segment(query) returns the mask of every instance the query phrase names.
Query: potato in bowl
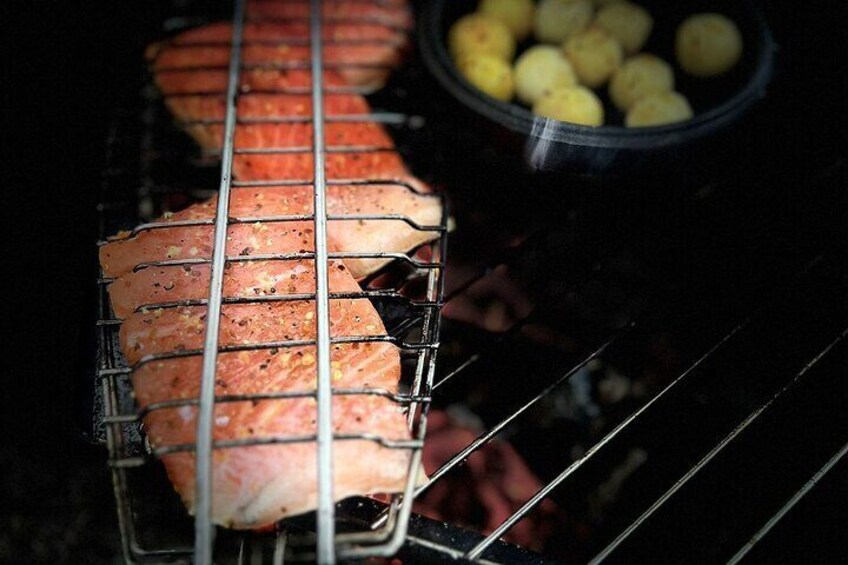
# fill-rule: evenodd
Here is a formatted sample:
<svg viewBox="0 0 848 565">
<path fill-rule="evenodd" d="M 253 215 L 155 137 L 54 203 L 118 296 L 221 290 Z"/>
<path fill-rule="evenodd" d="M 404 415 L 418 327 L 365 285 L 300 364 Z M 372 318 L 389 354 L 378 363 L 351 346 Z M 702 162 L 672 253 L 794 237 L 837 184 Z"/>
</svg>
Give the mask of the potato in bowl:
<svg viewBox="0 0 848 565">
<path fill-rule="evenodd" d="M 728 74 L 741 60 L 744 48 L 741 33 L 732 18 L 715 12 L 689 14 L 656 21 L 652 12 L 665 13 L 662 9 L 640 5 L 640 0 L 479 0 L 466 4 L 475 10 L 462 14 L 448 26 L 447 46 L 453 62 L 460 75 L 482 93 L 499 101 L 517 104 L 538 115 L 534 109 L 542 96 L 562 87 L 581 87 L 591 90 L 602 106 L 604 119 L 599 123 L 595 119 L 572 122 L 580 125 L 632 127 L 642 127 L 687 121 L 695 116 L 700 105 L 700 97 L 690 97 L 687 86 L 679 86 L 676 77 L 683 75 L 701 80 Z M 684 98 L 689 111 L 684 111 L 677 98 L 671 97 L 677 111 L 666 113 L 660 122 L 625 118 L 632 106 L 646 96 L 673 91 Z M 674 35 L 674 44 L 654 52 L 654 47 L 670 35 Z M 548 112 L 545 117 L 570 115 L 567 111 Z"/>
<path fill-rule="evenodd" d="M 532 100 L 518 96 L 520 83 L 515 72 L 517 64 L 525 52 L 541 44 L 533 34 L 516 43 L 516 52 L 512 62 L 516 93 L 510 101 L 498 100 L 483 93 L 464 78 L 446 48 L 446 39 L 454 22 L 477 9 L 478 0 L 432 0 L 423 5 L 420 23 L 419 43 L 425 64 L 448 94 L 462 106 L 496 128 L 505 128 L 525 138 L 542 135 L 553 140 L 555 146 L 569 146 L 567 161 L 586 161 L 589 169 L 609 168 L 611 163 L 627 160 L 649 150 L 682 145 L 691 140 L 709 137 L 733 123 L 762 97 L 773 73 L 775 43 L 755 0 L 699 0 L 670 4 L 661 0 L 634 0 L 653 17 L 653 29 L 639 54 L 628 56 L 621 47 L 621 62 L 591 51 L 583 53 L 580 38 L 598 36 L 599 27 L 591 20 L 583 30 L 572 35 L 570 50 L 566 39 L 562 44 L 543 44 L 560 50 L 576 75 L 577 85 L 591 90 L 604 107 L 603 125 L 590 126 L 534 114 Z M 627 108 L 616 106 L 610 94 L 611 81 L 631 58 L 643 53 L 653 55 L 671 68 L 672 82 L 667 91 L 676 92 L 685 99 L 692 111 L 690 118 L 686 112 L 671 113 L 679 121 L 647 125 L 635 119 L 626 124 Z M 711 77 L 699 77 L 686 72 L 679 63 L 675 51 L 675 35 L 679 25 L 695 13 L 722 13 L 735 22 L 744 40 L 741 57 L 728 71 Z M 595 13 L 603 7 L 623 0 L 595 1 L 591 2 Z M 599 60 L 609 68 L 592 69 Z"/>
</svg>

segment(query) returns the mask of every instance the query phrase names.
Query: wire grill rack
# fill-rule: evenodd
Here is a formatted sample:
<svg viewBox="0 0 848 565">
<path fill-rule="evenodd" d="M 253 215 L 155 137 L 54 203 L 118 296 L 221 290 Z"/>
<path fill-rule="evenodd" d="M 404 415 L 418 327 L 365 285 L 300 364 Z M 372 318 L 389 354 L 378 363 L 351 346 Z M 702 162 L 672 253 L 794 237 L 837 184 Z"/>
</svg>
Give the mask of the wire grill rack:
<svg viewBox="0 0 848 565">
<path fill-rule="evenodd" d="M 178 227 L 213 226 L 215 242 L 212 259 L 155 261 L 136 265 L 135 270 L 167 265 L 209 264 L 212 271 L 209 298 L 144 305 L 146 309 L 204 305 L 208 309 L 204 348 L 150 355 L 128 367 L 115 341 L 120 322 L 111 315 L 105 290 L 112 281 L 103 277 L 100 311 L 100 363 L 106 443 L 109 447 L 126 560 L 157 560 L 192 556 L 196 563 L 212 562 L 216 533 L 211 518 L 211 458 L 213 450 L 260 444 L 317 442 L 319 478 L 316 536 L 293 536 L 288 545 L 316 548 L 293 553 L 301 559 L 332 562 L 339 558 L 394 554 L 405 539 L 411 505 L 400 506 L 397 494 L 389 505 L 385 527 L 337 532 L 332 479 L 334 441 L 365 440 L 410 453 L 405 495 L 410 496 L 419 465 L 438 339 L 438 317 L 445 255 L 447 212 L 443 212 L 440 225 L 424 226 L 401 214 L 370 214 L 328 215 L 325 194 L 328 185 L 367 186 L 378 185 L 399 186 L 428 198 L 442 199 L 439 194 L 422 193 L 403 180 L 367 179 L 327 180 L 324 154 L 392 150 L 386 147 L 326 146 L 323 124 L 329 121 L 359 121 L 404 124 L 407 117 L 388 113 L 325 117 L 324 95 L 336 91 L 364 93 L 366 89 L 323 86 L 322 20 L 320 1 L 309 2 L 310 62 L 300 67 L 311 69 L 312 88 L 273 91 L 278 94 L 309 94 L 312 98 L 312 117 L 283 116 L 266 119 L 265 123 L 312 122 L 313 140 L 312 146 L 259 149 L 235 149 L 234 142 L 238 114 L 239 80 L 244 69 L 241 55 L 246 2 L 235 1 L 227 92 L 202 94 L 226 97 L 226 111 L 220 172 L 217 211 L 214 219 L 176 222 L 149 221 L 132 229 L 130 238 L 147 231 Z M 197 463 L 194 547 L 151 549 L 143 545 L 131 499 L 131 469 L 150 466 L 149 459 L 181 451 L 195 451 Z M 294 347 L 316 345 L 317 390 L 215 397 L 216 360 L 218 352 Z M 214 403 L 306 397 L 317 399 L 317 433 L 309 436 L 274 437 L 212 442 Z M 260 301 L 313 301 L 316 306 L 317 339 L 230 346 L 218 346 L 219 322 L 222 304 L 252 303 Z M 365 388 L 331 389 L 330 346 L 336 343 L 388 342 L 402 351 L 405 377 L 401 393 Z M 222 298 L 226 262 L 250 260 L 275 261 L 295 259 L 314 261 L 316 272 L 315 293 L 254 298 Z M 327 221 L 402 221 L 414 229 L 440 235 L 429 247 L 429 260 L 424 261 L 406 253 L 328 252 Z M 134 371 L 148 362 L 187 356 L 203 357 L 200 398 L 159 402 L 139 411 L 131 398 L 129 379 Z M 408 441 L 393 440 L 373 434 L 332 434 L 332 395 L 380 395 L 404 408 L 414 438 Z M 228 257 L 225 251 L 228 226 L 241 223 L 281 223 L 306 220 L 314 223 L 315 251 L 289 254 Z M 314 214 L 236 218 L 229 216 L 230 191 L 255 186 L 311 186 L 314 190 Z M 385 336 L 330 336 L 329 301 L 341 298 L 392 302 L 406 314 Z M 329 259 L 389 259 L 406 264 L 407 272 L 394 287 L 336 294 L 327 288 Z M 268 154 L 301 152 L 314 154 L 314 180 L 284 179 L 252 182 L 232 180 L 232 155 L 246 152 Z M 139 427 L 143 417 L 153 411 L 189 405 L 198 407 L 198 444 L 153 447 L 145 443 Z M 154 165 L 152 129 L 148 128 L 142 136 L 140 173 L 144 181 L 138 191 L 139 216 L 152 216 L 159 202 L 178 191 L 156 186 L 149 176 Z M 109 233 L 108 214 L 135 199 L 116 199 L 111 191 L 115 181 L 106 181 L 101 212 L 103 234 Z M 274 551 L 281 557 L 287 536 L 280 532 L 274 537 Z M 143 114 L 148 126 L 155 119 L 152 104 Z M 216 67 L 200 67 L 167 71 L 212 70 Z M 421 280 L 425 289 L 405 292 Z"/>
<path fill-rule="evenodd" d="M 601 338 L 592 350 L 556 373 L 526 399 L 517 403 L 433 474 L 425 484 L 416 486 L 409 482 L 407 492 L 384 509 L 378 506 L 364 509 L 362 501 L 340 506 L 335 517 L 324 501 L 324 521 L 291 520 L 273 534 L 240 537 L 226 532 L 219 533 L 216 558 L 226 541 L 235 551 L 234 558 L 240 562 L 261 554 L 269 561 L 317 559 L 323 562 L 368 555 L 390 555 L 418 546 L 432 552 L 426 560 L 470 559 L 485 562 L 518 562 L 514 555 L 502 557 L 500 537 L 538 508 L 542 501 L 572 483 L 580 485 L 585 474 L 603 464 L 605 453 L 651 418 L 660 418 L 667 406 L 681 403 L 681 392 L 705 375 L 729 349 L 744 348 L 751 335 L 762 333 L 765 328 L 801 318 L 800 312 L 816 311 L 805 297 L 813 281 L 826 277 L 821 265 L 828 260 L 820 255 L 768 299 L 763 307 L 741 315 L 723 331 L 702 337 L 700 352 L 689 360 L 684 370 L 621 418 L 586 451 L 573 457 L 553 474 L 533 496 L 489 535 L 438 539 L 405 529 L 411 505 L 405 502 L 423 495 L 486 445 L 579 378 L 594 362 L 628 346 L 649 323 L 632 316 Z M 807 381 L 827 359 L 844 357 L 848 334 L 840 308 L 817 321 L 828 340 L 807 343 L 774 378 L 758 384 L 751 404 L 737 409 L 742 418 L 716 415 L 717 424 L 701 438 L 700 449 L 687 452 L 689 458 L 677 465 L 674 477 L 656 481 L 649 501 L 623 524 L 618 534 L 605 539 L 590 559 L 593 563 L 606 561 L 644 530 L 650 529 L 651 521 L 736 446 Z M 176 546 L 179 542 L 158 537 L 160 550 L 143 546 L 143 505 L 133 504 L 132 496 L 155 496 L 147 473 L 142 480 L 133 475 L 135 470 L 151 468 L 127 380 L 130 373 L 116 348 L 115 327 L 104 292 L 101 305 L 101 379 L 105 410 L 105 431 L 112 456 L 115 487 L 127 560 L 163 560 L 194 556 L 199 562 L 210 546 L 208 520 L 198 520 L 197 548 Z M 500 257 L 483 266 L 480 271 L 442 300 L 439 292 L 444 261 L 444 236 L 433 248 L 433 260 L 426 264 L 406 255 L 399 258 L 428 280 L 428 288 L 420 316 L 400 317 L 385 338 L 409 350 L 413 365 L 410 392 L 393 398 L 425 411 L 429 401 L 464 379 L 474 378 L 474 370 L 485 362 L 486 353 L 477 352 L 459 361 L 438 379 L 434 378 L 434 358 L 438 322 L 432 312 L 442 303 L 459 296 L 505 259 Z M 823 476 L 845 459 L 846 447 L 841 444 L 790 498 L 773 508 L 738 548 L 729 561 L 740 561 Z M 114 205 L 141 200 L 142 217 L 153 215 L 162 196 L 171 192 L 146 180 L 136 193 L 132 186 L 129 198 L 104 198 L 104 216 Z M 316 96 L 314 124 L 331 120 L 352 121 L 359 119 L 406 127 L 415 121 L 404 115 L 389 113 L 339 117 L 320 116 L 320 88 L 314 92 L 296 89 L 290 93 Z M 494 344 L 507 343 L 538 318 L 535 312 L 498 337 Z M 155 161 L 144 150 L 153 150 L 149 131 L 141 135 L 141 179 Z M 532 256 L 536 238 L 530 238 L 509 253 L 512 257 Z M 348 534 L 350 528 L 383 532 L 376 544 L 366 547 L 367 538 L 360 533 Z M 775 303 L 799 304 L 782 317 L 773 313 Z M 221 189 L 258 185 L 222 179 Z M 384 291 L 366 290 L 361 294 L 378 302 L 385 297 Z M 232 103 L 225 126 L 239 121 Z M 145 113 L 145 120 L 156 121 L 153 101 Z M 419 449 L 423 434 L 412 444 L 397 447 Z M 270 151 L 312 151 L 308 148 L 277 148 Z M 523 556 L 530 562 L 545 562 L 540 555 Z M 363 89 L 344 87 L 335 91 L 365 93 Z M 313 38 L 320 27 L 317 19 L 311 19 Z M 151 223 L 139 226 L 136 231 L 159 228 Z M 278 117 L 270 121 L 295 121 L 302 118 Z M 316 191 L 324 183 L 316 169 Z M 254 222 L 253 218 L 234 218 L 230 222 Z M 167 492 L 167 482 L 159 472 L 158 481 Z M 231 75 L 239 62 L 234 51 Z M 327 147 L 327 152 L 355 149 Z M 240 21 L 242 14 L 237 6 L 235 21 Z M 304 258 L 323 260 L 317 253 Z M 437 229 L 410 223 L 417 229 Z M 844 289 L 844 276 L 835 287 Z M 168 501 L 161 501 L 156 508 L 167 507 Z M 410 331 L 419 341 L 405 337 Z M 238 153 L 229 146 L 223 152 Z M 321 58 L 313 53 L 313 64 Z M 313 218 L 302 216 L 282 220 Z M 445 233 L 445 220 L 439 230 Z"/>
</svg>

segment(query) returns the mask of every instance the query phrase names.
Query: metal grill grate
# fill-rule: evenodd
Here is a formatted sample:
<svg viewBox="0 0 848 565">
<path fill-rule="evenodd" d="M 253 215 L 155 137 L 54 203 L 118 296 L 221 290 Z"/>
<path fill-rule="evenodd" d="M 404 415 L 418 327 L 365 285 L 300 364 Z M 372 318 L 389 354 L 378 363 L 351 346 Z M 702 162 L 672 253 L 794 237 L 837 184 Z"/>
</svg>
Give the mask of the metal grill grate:
<svg viewBox="0 0 848 565">
<path fill-rule="evenodd" d="M 394 554 L 402 544 L 425 547 L 446 559 L 499 561 L 494 550 L 500 537 L 536 509 L 540 503 L 592 465 L 621 438 L 675 400 L 675 395 L 698 377 L 702 370 L 728 349 L 772 321 L 763 315 L 765 307 L 731 323 L 694 356 L 689 366 L 624 417 L 587 450 L 559 469 L 532 497 L 488 535 L 468 542 L 435 542 L 427 535 L 405 533 L 411 505 L 407 502 L 423 494 L 520 419 L 551 398 L 591 364 L 643 330 L 642 320 L 629 321 L 566 371 L 561 370 L 526 401 L 502 415 L 473 441 L 434 473 L 427 483 L 416 487 L 408 480 L 406 496 L 396 498 L 386 511 L 359 522 L 360 533 L 333 533 L 334 528 L 345 523 L 345 515 L 332 516 L 333 506 L 323 503 L 323 521 L 319 518 L 317 536 L 296 534 L 299 524 L 290 523 L 267 542 L 272 561 L 280 562 L 282 558 L 331 560 L 333 552 L 342 558 Z M 408 309 L 420 308 L 422 313 L 405 318 L 384 339 L 413 354 L 416 366 L 409 393 L 398 395 L 366 390 L 333 391 L 337 394 L 383 394 L 410 408 L 410 414 L 420 414 L 415 407 L 425 410 L 433 393 L 472 376 L 472 372 L 488 354 L 479 351 L 455 364 L 456 368 L 433 384 L 434 356 L 438 322 L 433 311 L 439 307 L 444 248 L 444 238 L 432 248 L 434 260 L 425 263 L 405 254 L 372 254 L 332 253 L 298 254 L 277 257 L 316 260 L 335 258 L 383 257 L 401 260 L 428 279 L 426 299 L 406 302 Z M 106 404 L 106 433 L 113 459 L 116 492 L 128 558 L 155 559 L 190 555 L 191 548 L 141 549 L 136 540 L 126 471 L 136 466 L 147 466 L 149 457 L 140 452 L 137 425 L 143 415 L 133 411 L 131 400 L 125 397 L 131 368 L 121 366 L 113 335 L 117 322 L 108 318 L 108 303 L 103 300 L 101 318 L 103 362 L 100 372 Z M 726 431 L 703 444 L 699 456 L 648 504 L 633 516 L 618 534 L 599 547 L 591 562 L 603 562 L 622 546 L 686 486 L 792 392 L 822 360 L 844 346 L 844 321 L 835 313 L 827 328 L 836 328 L 823 348 L 819 343 L 789 380 L 763 383 L 758 401 Z M 410 125 L 411 119 L 401 114 L 370 114 L 366 116 L 323 116 L 320 111 L 320 92 L 365 92 L 361 89 L 318 89 L 271 92 L 312 95 L 316 98 L 312 120 L 320 138 L 320 124 L 335 121 L 375 121 L 388 124 Z M 743 546 L 732 560 L 741 559 L 806 492 L 846 454 L 844 446 Z M 278 217 L 263 221 L 326 220 L 388 219 L 404 221 L 415 229 L 445 233 L 446 220 L 439 226 L 421 226 L 407 218 L 395 216 L 324 216 L 316 205 L 314 215 Z M 368 299 L 406 299 L 396 290 L 367 289 L 354 295 L 325 293 L 286 297 L 290 300 L 325 300 L 344 297 Z M 538 314 L 532 314 L 492 341 L 496 344 L 509 344 L 522 329 L 536 320 Z M 227 182 L 231 189 L 250 186 L 303 185 L 305 181 L 280 179 L 275 181 Z M 496 259 L 446 298 L 446 302 L 464 292 L 502 261 Z M 777 292 L 767 304 L 791 299 L 798 283 L 797 279 Z M 316 159 L 315 191 L 319 198 L 322 188 L 333 183 L 351 184 L 355 181 L 321 181 L 320 159 Z M 237 539 L 238 559 L 244 560 L 256 538 L 246 537 Z M 420 425 L 418 438 L 408 445 L 382 441 L 383 445 L 419 451 L 424 427 Z M 530 237 L 523 245 L 508 252 L 512 256 L 530 255 L 536 239 Z M 208 548 L 208 518 L 200 521 L 197 539 Z M 383 151 L 389 148 L 327 147 L 325 151 Z M 303 118 L 281 116 L 257 120 L 266 123 L 285 123 Z M 233 105 L 225 125 L 255 121 L 238 119 Z M 270 149 L 266 152 L 311 152 L 309 147 Z M 133 233 L 162 228 L 158 223 L 141 224 Z M 820 257 L 798 275 L 800 281 L 819 265 Z M 256 218 L 229 218 L 229 224 L 261 221 Z M 311 19 L 313 38 L 320 30 L 320 20 Z M 298 546 L 318 544 L 318 555 Z M 401 337 L 420 330 L 420 341 Z M 183 225 L 221 225 L 210 220 Z M 302 343 L 275 343 L 267 346 L 284 347 Z M 226 397 L 217 402 L 241 400 L 245 397 Z M 190 303 L 207 306 L 210 301 L 198 300 Z M 219 257 L 218 262 L 245 259 Z M 292 441 L 316 441 L 316 436 Z M 153 450 L 154 457 L 166 453 L 162 450 Z M 165 308 L 184 304 L 156 304 Z M 202 555 L 203 547 L 197 546 L 195 555 Z"/>
<path fill-rule="evenodd" d="M 241 63 L 242 31 L 245 19 L 245 0 L 235 1 L 227 93 L 217 214 L 214 219 L 177 222 L 155 221 L 137 226 L 129 235 L 179 226 L 214 226 L 215 244 L 212 259 L 155 261 L 136 265 L 135 271 L 155 266 L 210 264 L 212 275 L 208 299 L 145 304 L 143 309 L 206 305 L 208 312 L 204 348 L 150 355 L 127 367 L 117 348 L 116 335 L 121 321 L 111 318 L 105 289 L 112 281 L 101 277 L 103 292 L 100 310 L 100 367 L 98 373 L 103 382 L 105 438 L 109 447 L 127 561 L 171 558 L 192 555 L 196 562 L 212 562 L 215 532 L 211 519 L 211 458 L 213 450 L 260 444 L 317 442 L 319 459 L 317 536 L 295 536 L 287 542 L 296 558 L 332 563 L 335 559 L 395 553 L 405 537 L 410 508 L 400 508 L 398 495 L 389 506 L 390 518 L 384 528 L 350 528 L 336 534 L 332 482 L 332 446 L 334 441 L 364 440 L 411 452 L 405 492 L 410 495 L 419 466 L 437 343 L 445 238 L 441 237 L 429 245 L 430 261 L 417 260 L 412 254 L 379 252 L 328 252 L 326 231 L 327 221 L 380 221 L 403 222 L 415 230 L 445 234 L 446 211 L 440 225 L 424 226 L 401 214 L 370 214 L 328 215 L 325 195 L 327 185 L 400 187 L 425 197 L 441 199 L 439 194 L 421 193 L 407 182 L 377 179 L 326 180 L 324 168 L 324 152 L 389 151 L 388 147 L 326 147 L 323 131 L 325 120 L 406 124 L 410 119 L 402 115 L 385 113 L 324 117 L 323 96 L 330 92 L 363 92 L 359 89 L 323 88 L 320 2 L 310 2 L 311 88 L 296 93 L 312 95 L 312 118 L 285 116 L 268 119 L 264 123 L 312 122 L 313 147 L 253 149 L 234 149 L 234 134 L 238 119 L 239 76 L 245 68 Z M 130 469 L 150 466 L 150 460 L 181 451 L 197 452 L 197 501 L 193 550 L 187 547 L 147 548 L 139 540 L 127 473 Z M 317 346 L 317 391 L 214 396 L 217 352 L 308 346 Z M 230 346 L 218 346 L 218 321 L 223 304 L 313 300 L 317 307 L 317 339 Z M 309 397 L 317 399 L 317 434 L 311 435 L 212 442 L 214 403 Z M 330 347 L 336 343 L 386 342 L 396 345 L 403 354 L 407 392 L 398 393 L 366 387 L 331 390 Z M 295 259 L 313 260 L 316 266 L 316 293 L 246 298 L 221 298 L 225 263 L 237 261 L 272 261 Z M 132 402 L 128 379 L 136 369 L 152 361 L 202 355 L 203 369 L 200 398 L 159 402 L 139 411 Z M 376 395 L 392 400 L 405 409 L 414 438 L 409 441 L 392 440 L 375 434 L 332 434 L 332 395 Z M 228 226 L 243 223 L 281 223 L 306 220 L 314 222 L 315 252 L 228 257 L 225 252 Z M 399 303 L 406 313 L 394 333 L 380 336 L 329 336 L 329 301 L 341 298 Z M 309 186 L 314 188 L 314 214 L 248 218 L 229 217 L 229 196 L 232 190 L 257 186 Z M 411 272 L 393 288 L 340 293 L 328 291 L 327 268 L 329 259 L 390 259 L 404 263 Z M 234 153 L 273 153 L 306 152 L 314 154 L 314 181 L 286 179 L 256 182 L 232 181 L 231 165 Z M 198 406 L 198 443 L 142 449 L 139 422 L 152 411 L 182 406 Z M 274 552 L 281 560 L 288 535 L 278 532 L 273 542 Z M 139 195 L 148 209 L 154 183 L 146 181 Z M 142 153 L 141 175 L 148 176 L 151 162 L 150 152 Z M 104 194 L 103 214 L 108 216 L 115 194 Z M 423 292 L 406 290 L 420 279 L 425 283 Z M 103 219 L 104 235 L 108 221 Z M 150 119 L 151 108 L 144 113 Z M 149 133 L 143 138 L 150 144 Z"/>
</svg>

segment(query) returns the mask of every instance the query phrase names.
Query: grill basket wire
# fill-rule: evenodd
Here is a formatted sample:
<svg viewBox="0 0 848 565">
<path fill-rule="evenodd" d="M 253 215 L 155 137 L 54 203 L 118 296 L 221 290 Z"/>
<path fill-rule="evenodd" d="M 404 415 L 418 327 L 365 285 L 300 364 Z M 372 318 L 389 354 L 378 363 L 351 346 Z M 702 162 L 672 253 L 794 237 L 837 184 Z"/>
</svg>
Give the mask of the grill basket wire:
<svg viewBox="0 0 848 565">
<path fill-rule="evenodd" d="M 404 541 L 410 508 L 400 508 L 398 494 L 389 505 L 389 519 L 383 527 L 333 533 L 335 522 L 330 458 L 334 441 L 363 440 L 377 442 L 385 448 L 407 450 L 410 454 L 405 493 L 411 494 L 419 465 L 437 345 L 438 319 L 445 251 L 446 211 L 439 225 L 424 226 L 400 214 L 327 215 L 325 197 L 326 185 L 397 186 L 422 196 L 443 199 L 439 194 L 421 193 L 407 182 L 382 179 L 325 180 L 324 152 L 388 151 L 388 147 L 324 146 L 323 132 L 324 121 L 358 121 L 405 125 L 409 119 L 396 113 L 373 113 L 327 118 L 323 114 L 323 95 L 330 93 L 367 93 L 366 88 L 322 87 L 321 13 L 319 0 L 310 1 L 311 63 L 314 89 L 280 89 L 277 94 L 312 94 L 314 147 L 233 150 L 234 128 L 240 121 L 237 114 L 238 82 L 242 69 L 240 57 L 245 1 L 235 0 L 225 126 L 218 208 L 215 220 L 176 222 L 150 221 L 135 228 L 130 235 L 177 226 L 214 226 L 216 246 L 211 260 L 147 262 L 136 266 L 136 270 L 165 265 L 210 264 L 213 273 L 209 299 L 150 304 L 142 308 L 151 309 L 206 305 L 209 311 L 205 349 L 150 355 L 131 367 L 125 365 L 116 346 L 116 331 L 121 323 L 111 315 L 105 290 L 111 281 L 101 277 L 99 376 L 102 380 L 106 442 L 109 448 L 126 561 L 162 560 L 191 556 L 190 547 L 145 548 L 139 543 L 129 491 L 128 470 L 150 464 L 148 460 L 172 453 L 196 450 L 198 460 L 194 560 L 211 563 L 215 531 L 211 519 L 211 451 L 258 444 L 317 442 L 319 449 L 319 498 L 317 540 L 309 535 L 287 537 L 281 529 L 273 542 L 274 560 L 280 560 L 288 545 L 294 559 L 333 562 L 337 559 L 394 554 Z M 225 263 L 234 261 L 307 259 L 316 262 L 316 293 L 265 297 L 274 301 L 307 300 L 317 303 L 317 339 L 221 347 L 217 346 L 218 315 L 223 304 L 256 302 L 260 299 L 221 299 Z M 315 344 L 317 351 L 318 390 L 214 397 L 214 387 L 217 352 L 293 347 Z M 316 398 L 318 434 L 304 437 L 274 437 L 213 443 L 211 434 L 214 403 L 305 397 Z M 361 387 L 330 391 L 329 350 L 333 343 L 388 342 L 400 348 L 405 367 L 414 364 L 405 393 Z M 436 233 L 440 237 L 430 245 L 430 260 L 422 261 L 407 253 L 372 252 L 328 253 L 326 239 L 326 221 L 400 221 L 417 230 Z M 161 402 L 139 411 L 128 394 L 128 377 L 147 362 L 192 355 L 204 357 L 201 393 L 198 399 Z M 390 399 L 406 410 L 413 439 L 406 441 L 386 438 L 373 434 L 332 434 L 331 395 L 376 395 Z M 315 252 L 245 257 L 225 256 L 227 226 L 240 223 L 282 223 L 309 219 L 315 224 Z M 328 301 L 341 298 L 363 300 L 394 300 L 413 313 L 394 335 L 329 337 Z M 314 186 L 314 214 L 258 218 L 230 218 L 228 211 L 229 191 L 251 186 Z M 326 269 L 329 260 L 351 258 L 395 259 L 414 272 L 393 288 L 340 293 L 329 293 Z M 256 182 L 231 181 L 230 166 L 233 154 L 244 152 L 269 154 L 307 151 L 314 154 L 314 180 L 285 179 Z M 198 406 L 198 445 L 180 445 L 148 448 L 147 455 L 138 449 L 138 427 L 143 417 L 152 411 L 183 406 Z M 406 284 L 423 278 L 426 285 L 423 298 L 404 295 Z M 139 192 L 141 211 L 152 212 L 151 187 L 147 181 Z M 291 116 L 281 116 L 264 121 L 277 124 L 300 120 Z M 141 173 L 150 170 L 150 153 L 142 153 Z M 238 554 L 244 558 L 244 537 Z M 104 196 L 103 214 L 110 211 Z"/>
<path fill-rule="evenodd" d="M 138 545 L 133 526 L 133 515 L 128 498 L 127 471 L 146 462 L 147 458 L 132 451 L 133 431 L 143 415 L 127 409 L 127 399 L 120 396 L 127 389 L 125 381 L 132 369 L 120 365 L 119 355 L 114 349 L 114 331 L 119 323 L 108 316 L 108 302 L 104 299 L 101 303 L 101 349 L 104 353 L 100 373 L 106 407 L 107 439 L 113 458 L 113 475 L 127 560 L 172 558 L 188 555 L 191 549 L 144 549 Z M 452 558 L 480 559 L 502 534 L 531 512 L 552 492 L 618 437 L 631 428 L 692 377 L 702 365 L 733 341 L 750 326 L 755 316 L 750 316 L 735 326 L 710 347 L 676 378 L 615 427 L 583 455 L 567 466 L 492 533 L 466 549 L 435 545 L 434 550 Z M 438 321 L 433 310 L 438 307 L 444 252 L 444 237 L 433 247 L 435 259 L 429 263 L 417 262 L 409 256 L 396 257 L 428 273 L 428 295 L 421 318 L 411 320 L 424 323 L 420 343 L 406 343 L 391 335 L 385 338 L 418 356 L 414 383 L 418 383 L 417 393 L 393 396 L 396 401 L 419 407 L 418 411 L 410 408 L 411 418 L 425 410 L 429 399 L 429 388 L 433 381 L 434 347 Z M 781 398 L 801 381 L 812 367 L 846 337 L 844 330 L 785 385 L 761 403 L 729 433 L 725 436 L 602 551 L 595 557 L 594 562 L 603 561 L 648 518 Z M 638 324 L 631 323 L 570 369 L 557 378 L 454 456 L 407 500 L 421 494 L 549 395 L 584 367 L 638 328 Z M 397 496 L 386 512 L 373 523 L 384 545 L 366 548 L 372 533 L 338 534 L 335 541 L 340 556 L 363 556 L 398 549 L 392 542 L 403 539 L 404 516 L 410 507 Z M 281 559 L 285 551 L 287 558 L 314 558 L 315 554 L 286 552 L 286 547 L 315 542 L 314 538 L 305 535 L 300 541 L 282 531 L 277 533 L 272 546 L 275 560 Z M 814 485 L 844 454 L 843 449 L 786 504 L 789 508 Z M 439 381 L 433 388 L 437 388 L 450 380 L 461 378 L 480 359 L 476 354 Z M 392 114 L 372 114 L 368 116 L 347 116 L 345 120 L 372 120 L 400 124 L 409 123 L 405 117 Z M 786 511 L 784 506 L 740 551 L 740 555 L 748 551 Z M 139 226 L 135 232 L 165 227 L 154 222 Z M 386 293 L 365 290 L 361 298 L 378 298 Z M 420 447 L 422 425 L 413 445 L 394 447 L 416 449 Z M 312 148 L 274 148 L 268 152 L 306 151 Z M 444 223 L 440 226 L 412 226 L 421 229 L 444 232 Z M 252 218 L 230 218 L 230 223 L 258 221 Z M 239 559 L 245 558 L 245 539 L 241 537 Z M 299 216 L 265 221 L 287 221 L 312 218 Z M 327 147 L 326 152 L 364 149 Z M 232 187 L 261 185 L 265 183 L 236 183 Z M 356 254 L 352 256 L 383 257 L 387 254 Z M 519 330 L 530 318 L 518 322 L 513 331 Z M 329 121 L 334 118 L 315 116 L 315 121 Z M 212 225 L 208 220 L 186 225 Z M 153 455 L 164 455 L 168 450 L 153 450 Z M 291 118 L 280 117 L 269 120 L 284 122 Z M 297 184 L 296 180 L 270 184 Z M 344 221 L 345 218 L 329 216 L 327 219 Z M 151 307 L 174 307 L 172 303 Z M 314 259 L 314 255 L 308 254 L 301 258 Z M 431 342 L 424 341 L 427 335 L 433 336 Z M 470 280 L 457 293 L 471 285 Z"/>
</svg>

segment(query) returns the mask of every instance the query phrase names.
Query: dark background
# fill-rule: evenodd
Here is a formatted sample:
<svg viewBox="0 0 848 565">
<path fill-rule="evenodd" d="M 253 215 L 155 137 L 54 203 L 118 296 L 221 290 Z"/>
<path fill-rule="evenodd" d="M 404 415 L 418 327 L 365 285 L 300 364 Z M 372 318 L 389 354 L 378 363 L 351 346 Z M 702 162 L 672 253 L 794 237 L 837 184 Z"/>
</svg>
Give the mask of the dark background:
<svg viewBox="0 0 848 565">
<path fill-rule="evenodd" d="M 89 444 L 82 435 L 88 416 L 86 406 L 92 388 L 85 371 L 94 353 L 89 341 L 95 301 L 96 196 L 109 111 L 128 88 L 125 63 L 141 56 L 145 38 L 168 11 L 169 2 L 96 0 L 68 2 L 2 2 L 0 20 L 4 26 L 2 160 L 2 211 L 6 233 L 3 256 L 5 289 L 2 368 L 4 409 L 2 419 L 3 444 L 0 448 L 0 562 L 116 562 L 119 551 L 113 501 L 104 450 Z M 842 20 L 830 1 L 802 3 L 770 2 L 765 7 L 780 48 L 778 73 L 771 91 L 774 123 L 762 153 L 751 147 L 744 157 L 794 164 L 794 171 L 815 170 L 822 156 L 845 144 L 846 84 Z M 800 525 L 825 521 L 835 503 L 825 490 L 814 505 L 799 506 Z M 795 547 L 817 545 L 817 528 L 805 526 L 780 536 L 774 543 Z"/>
</svg>

